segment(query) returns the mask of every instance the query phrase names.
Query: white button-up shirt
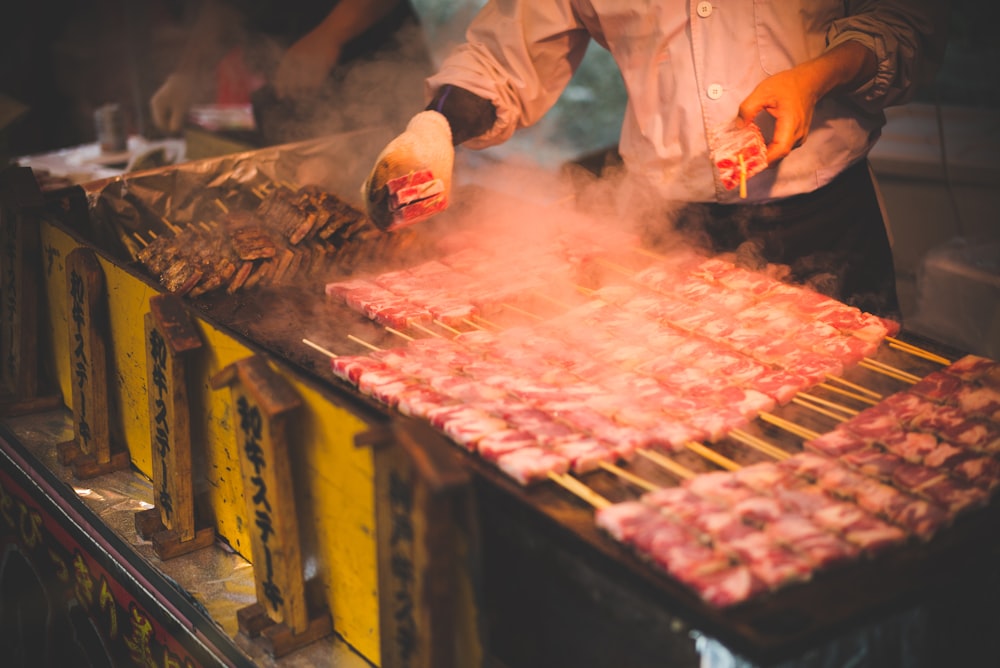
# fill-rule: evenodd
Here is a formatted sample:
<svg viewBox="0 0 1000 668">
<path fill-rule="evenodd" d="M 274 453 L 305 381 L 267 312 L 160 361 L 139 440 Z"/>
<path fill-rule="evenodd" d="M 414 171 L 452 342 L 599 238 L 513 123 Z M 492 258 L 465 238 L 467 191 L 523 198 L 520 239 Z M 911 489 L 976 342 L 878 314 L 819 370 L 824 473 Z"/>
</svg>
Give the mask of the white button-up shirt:
<svg viewBox="0 0 1000 668">
<path fill-rule="evenodd" d="M 493 102 L 498 119 L 489 132 L 466 143 L 476 149 L 504 142 L 519 128 L 536 123 L 554 104 L 580 63 L 591 38 L 610 51 L 620 70 L 629 97 L 619 147 L 627 166 L 656 187 L 666 199 L 697 202 L 736 202 L 740 195 L 722 186 L 711 161 L 710 131 L 733 120 L 743 99 L 765 78 L 803 62 L 844 41 L 859 40 L 875 54 L 878 66 L 875 76 L 848 94 L 826 97 L 817 105 L 808 139 L 775 166 L 749 180 L 747 201 L 764 201 L 814 190 L 869 153 L 885 121 L 882 109 L 910 98 L 927 44 L 940 37 L 930 3 L 919 0 L 713 0 L 490 0 L 470 25 L 466 42 L 447 56 L 438 73 L 428 80 L 429 92 L 445 84 L 457 85 Z M 773 129 L 772 119 L 764 112 L 758 119 L 767 140 Z"/>
</svg>

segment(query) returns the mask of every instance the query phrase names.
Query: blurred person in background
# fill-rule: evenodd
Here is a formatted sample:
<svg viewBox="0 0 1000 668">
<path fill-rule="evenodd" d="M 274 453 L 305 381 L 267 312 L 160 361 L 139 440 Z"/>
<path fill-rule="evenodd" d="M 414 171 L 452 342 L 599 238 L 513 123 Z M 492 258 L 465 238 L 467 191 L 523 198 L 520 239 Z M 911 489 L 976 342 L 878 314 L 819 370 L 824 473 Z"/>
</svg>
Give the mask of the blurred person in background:
<svg viewBox="0 0 1000 668">
<path fill-rule="evenodd" d="M 892 254 L 880 199 L 866 158 L 885 124 L 884 108 L 908 101 L 944 55 L 944 3 L 927 0 L 791 0 L 787 2 L 647 0 L 632 3 L 603 0 L 490 0 L 473 20 L 464 43 L 455 49 L 426 83 L 429 105 L 381 152 L 363 189 L 370 216 L 384 228 L 393 224 L 386 182 L 416 169 L 427 168 L 450 189 L 455 145 L 482 149 L 508 140 L 517 130 L 535 124 L 551 108 L 576 71 L 591 39 L 610 51 L 622 75 L 628 98 L 619 145 L 630 200 L 651 200 L 656 211 L 680 231 L 712 252 L 734 252 L 746 264 L 787 266 L 788 277 L 869 312 L 900 319 Z M 767 169 L 749 179 L 744 194 L 727 187 L 713 157 L 720 141 L 714 130 L 734 124 L 738 128 L 752 122 L 760 126 L 766 143 Z"/>
<path fill-rule="evenodd" d="M 421 79 L 431 71 L 430 59 L 415 12 L 407 0 L 206 0 L 200 9 L 178 63 L 150 100 L 152 119 L 157 128 L 171 135 L 180 131 L 193 104 L 212 92 L 218 102 L 252 102 L 260 143 L 275 144 L 381 124 L 396 128 L 407 119 L 398 110 L 422 103 Z"/>
</svg>

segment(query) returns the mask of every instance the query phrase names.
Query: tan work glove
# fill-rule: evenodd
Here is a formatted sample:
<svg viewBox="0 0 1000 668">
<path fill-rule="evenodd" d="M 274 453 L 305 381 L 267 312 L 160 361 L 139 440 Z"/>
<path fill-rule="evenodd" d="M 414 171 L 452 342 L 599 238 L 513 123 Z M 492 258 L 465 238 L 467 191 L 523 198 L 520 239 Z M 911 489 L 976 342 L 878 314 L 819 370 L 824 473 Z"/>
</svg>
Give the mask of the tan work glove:
<svg viewBox="0 0 1000 668">
<path fill-rule="evenodd" d="M 390 142 L 379 155 L 372 172 L 361 188 L 369 217 L 381 230 L 392 230 L 421 221 L 447 208 L 451 187 L 454 157 L 451 128 L 446 118 L 437 111 L 428 110 L 415 115 L 409 122 L 405 131 Z"/>
<path fill-rule="evenodd" d="M 170 75 L 152 97 L 150 101 L 151 114 L 154 125 L 159 129 L 170 134 L 175 134 L 181 130 L 186 115 L 193 101 L 197 84 L 194 75 L 175 73 Z"/>
</svg>

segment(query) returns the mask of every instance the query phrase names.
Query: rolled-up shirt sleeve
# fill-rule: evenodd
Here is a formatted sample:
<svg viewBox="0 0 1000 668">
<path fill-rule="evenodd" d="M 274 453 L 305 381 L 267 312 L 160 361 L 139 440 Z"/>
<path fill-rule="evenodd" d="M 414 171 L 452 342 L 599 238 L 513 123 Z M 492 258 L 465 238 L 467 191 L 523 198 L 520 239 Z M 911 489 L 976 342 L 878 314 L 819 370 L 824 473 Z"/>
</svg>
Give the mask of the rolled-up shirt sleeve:
<svg viewBox="0 0 1000 668">
<path fill-rule="evenodd" d="M 947 10 L 943 3 L 933 0 L 860 0 L 848 3 L 847 16 L 832 23 L 827 33 L 828 48 L 847 41 L 859 41 L 876 55 L 877 69 L 873 77 L 856 88 L 850 95 L 865 111 L 878 112 L 887 107 L 904 103 L 912 98 L 918 84 L 926 82 L 943 58 Z"/>
<path fill-rule="evenodd" d="M 490 0 L 471 23 L 466 35 L 466 41 L 447 56 L 436 74 L 427 80 L 428 98 L 445 83 L 461 87 L 492 102 L 496 110 L 496 121 L 491 129 L 466 143 L 472 148 L 483 148 L 505 142 L 517 129 L 535 124 L 555 103 L 579 65 L 586 51 L 590 37 L 578 20 L 570 2 L 566 0 L 535 2 L 531 0 Z"/>
</svg>

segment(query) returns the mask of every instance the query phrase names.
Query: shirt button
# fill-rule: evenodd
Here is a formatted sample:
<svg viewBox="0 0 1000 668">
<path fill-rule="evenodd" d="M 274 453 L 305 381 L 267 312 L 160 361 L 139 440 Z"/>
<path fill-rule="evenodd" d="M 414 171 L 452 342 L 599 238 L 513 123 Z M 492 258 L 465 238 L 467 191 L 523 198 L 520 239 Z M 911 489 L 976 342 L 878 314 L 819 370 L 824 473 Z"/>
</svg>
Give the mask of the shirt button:
<svg viewBox="0 0 1000 668">
<path fill-rule="evenodd" d="M 710 16 L 713 11 L 713 5 L 709 2 L 699 2 L 696 7 L 696 11 L 698 16 L 702 18 L 706 18 Z"/>
<path fill-rule="evenodd" d="M 712 84 L 707 87 L 706 93 L 708 97 L 713 100 L 717 100 L 723 96 L 724 90 L 722 84 Z"/>
</svg>

